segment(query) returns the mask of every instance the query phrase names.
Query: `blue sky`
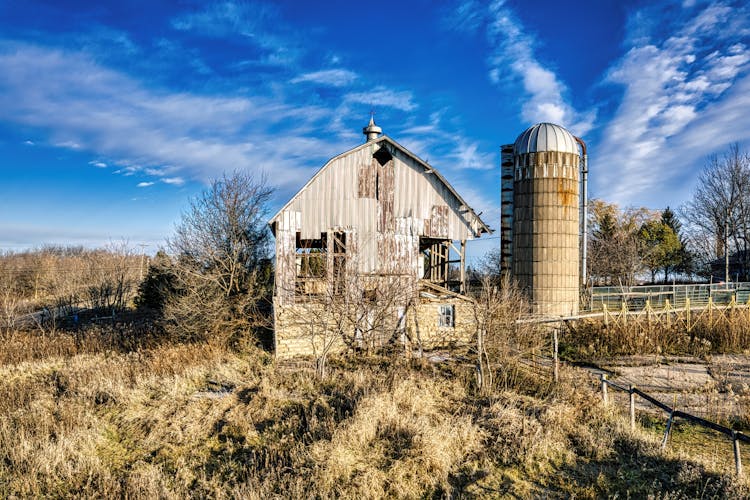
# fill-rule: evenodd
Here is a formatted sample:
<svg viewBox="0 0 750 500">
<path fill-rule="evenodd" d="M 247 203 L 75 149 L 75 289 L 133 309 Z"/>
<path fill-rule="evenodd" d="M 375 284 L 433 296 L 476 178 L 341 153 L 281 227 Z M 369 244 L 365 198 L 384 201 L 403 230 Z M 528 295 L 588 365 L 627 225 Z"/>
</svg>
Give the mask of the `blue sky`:
<svg viewBox="0 0 750 500">
<path fill-rule="evenodd" d="M 277 189 L 274 210 L 285 203 L 327 159 L 359 144 L 372 108 L 383 131 L 437 167 L 492 227 L 499 228 L 499 149 L 533 123 L 552 120 L 584 138 L 589 147 L 591 195 L 621 204 L 660 208 L 684 204 L 708 155 L 725 151 L 730 143 L 750 144 L 750 6 L 741 1 L 492 1 L 312 2 L 290 1 L 166 2 L 133 0 L 128 2 L 0 1 L 0 250 L 15 250 L 51 243 L 97 246 L 111 242 L 146 243 L 152 251 L 163 244 L 190 198 L 224 171 L 245 170 L 265 176 Z M 473 246 L 476 256 L 498 241 Z"/>
</svg>

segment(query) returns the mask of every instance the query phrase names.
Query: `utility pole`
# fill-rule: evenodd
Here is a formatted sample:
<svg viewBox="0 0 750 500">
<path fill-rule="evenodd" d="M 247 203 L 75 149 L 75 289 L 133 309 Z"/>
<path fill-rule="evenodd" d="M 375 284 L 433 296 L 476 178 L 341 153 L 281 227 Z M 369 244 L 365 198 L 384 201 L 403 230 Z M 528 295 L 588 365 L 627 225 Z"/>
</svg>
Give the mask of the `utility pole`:
<svg viewBox="0 0 750 500">
<path fill-rule="evenodd" d="M 725 221 L 724 236 L 725 265 L 725 288 L 729 288 L 729 250 L 728 246 L 729 234 L 729 222 L 731 206 L 727 206 Z"/>
<path fill-rule="evenodd" d="M 142 244 L 137 245 L 141 247 L 141 257 L 140 266 L 139 283 L 143 281 L 143 269 L 144 259 L 145 255 L 144 248 L 148 246 L 148 245 L 144 243 L 140 243 Z"/>
</svg>

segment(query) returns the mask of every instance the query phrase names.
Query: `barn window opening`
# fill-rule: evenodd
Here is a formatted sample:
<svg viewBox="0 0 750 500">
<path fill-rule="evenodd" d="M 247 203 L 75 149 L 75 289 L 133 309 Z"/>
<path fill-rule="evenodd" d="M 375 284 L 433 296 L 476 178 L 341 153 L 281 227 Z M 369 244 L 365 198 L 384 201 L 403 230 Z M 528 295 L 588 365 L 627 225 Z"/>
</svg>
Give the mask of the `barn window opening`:
<svg viewBox="0 0 750 500">
<path fill-rule="evenodd" d="M 423 271 L 422 278 L 442 287 L 449 288 L 450 284 L 451 264 L 456 263 L 450 259 L 450 251 L 449 242 L 428 238 L 420 237 L 420 248 L 422 259 L 422 267 Z"/>
<path fill-rule="evenodd" d="M 302 239 L 297 232 L 296 251 L 296 293 L 303 295 L 318 295 L 324 293 L 325 289 L 325 281 L 327 274 L 327 233 L 321 233 L 321 238 L 317 239 Z"/>
<path fill-rule="evenodd" d="M 447 305 L 442 305 L 438 306 L 438 327 L 451 328 L 455 328 L 455 306 L 451 304 Z"/>
</svg>

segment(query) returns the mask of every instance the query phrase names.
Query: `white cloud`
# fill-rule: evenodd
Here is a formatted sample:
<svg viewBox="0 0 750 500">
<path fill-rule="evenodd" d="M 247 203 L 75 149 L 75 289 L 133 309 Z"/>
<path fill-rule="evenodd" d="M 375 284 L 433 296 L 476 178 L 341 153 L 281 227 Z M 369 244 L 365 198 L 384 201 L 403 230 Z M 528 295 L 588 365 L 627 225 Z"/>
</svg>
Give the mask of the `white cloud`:
<svg viewBox="0 0 750 500">
<path fill-rule="evenodd" d="M 442 172 L 458 172 L 465 169 L 482 170 L 488 170 L 496 167 L 495 157 L 490 153 L 483 151 L 479 143 L 459 133 L 447 130 L 442 123 L 442 117 L 445 110 L 431 113 L 429 122 L 415 125 L 403 129 L 399 135 L 398 141 L 411 151 L 425 160 L 433 159 L 436 167 Z"/>
<path fill-rule="evenodd" d="M 90 161 L 89 164 L 95 167 L 100 168 L 107 168 L 108 165 L 105 163 L 101 161 Z"/>
<path fill-rule="evenodd" d="M 34 142 L 30 140 L 25 140 L 23 144 L 29 146 L 34 146 L 35 144 Z"/>
<path fill-rule="evenodd" d="M 344 95 L 344 103 L 358 103 L 372 106 L 376 109 L 379 107 L 386 107 L 393 108 L 404 111 L 413 111 L 417 106 L 414 102 L 414 97 L 411 91 L 399 91 L 379 86 L 370 91 L 364 92 L 354 92 Z"/>
<path fill-rule="evenodd" d="M 180 177 L 166 177 L 168 178 L 163 178 L 162 181 L 163 182 L 170 185 L 177 185 L 177 186 L 181 185 L 185 183 L 184 179 Z"/>
<path fill-rule="evenodd" d="M 183 14 L 172 20 L 172 27 L 177 30 L 191 32 L 210 37 L 221 38 L 237 35 L 247 42 L 262 49 L 266 52 L 261 60 L 250 62 L 284 67 L 293 64 L 302 52 L 302 44 L 294 42 L 295 35 L 279 17 L 278 8 L 272 4 L 259 2 L 240 2 L 226 1 L 208 4 L 202 11 Z"/>
<path fill-rule="evenodd" d="M 743 38 L 742 23 L 737 24 L 737 19 L 750 20 L 747 9 L 732 9 L 720 3 L 683 11 L 673 24 L 656 28 L 649 32 L 639 27 L 637 36 L 630 36 L 633 45 L 608 73 L 605 81 L 622 86 L 624 93 L 616 112 L 603 131 L 601 144 L 597 149 L 598 156 L 591 169 L 596 172 L 596 164 L 605 166 L 594 179 L 600 196 L 622 204 L 637 203 L 663 204 L 658 193 L 666 183 L 686 183 L 706 155 L 731 142 L 746 140 L 750 123 L 750 106 L 743 94 L 729 90 L 746 82 L 749 57 L 745 43 L 736 41 Z M 719 108 L 736 120 L 731 123 L 717 113 Z M 634 17 L 644 17 L 644 13 L 635 13 Z M 693 142 L 685 142 L 688 136 Z"/>
<path fill-rule="evenodd" d="M 482 10 L 482 6 L 475 0 L 463 0 L 452 10 L 442 17 L 442 24 L 452 30 L 468 32 L 474 32 L 480 28 L 484 22 L 484 16 Z"/>
<path fill-rule="evenodd" d="M 337 87 L 343 87 L 351 84 L 358 78 L 357 74 L 351 71 L 343 69 L 331 69 L 307 73 L 301 75 L 291 80 L 293 84 L 306 82 L 330 86 Z"/>
<path fill-rule="evenodd" d="M 335 111 L 321 106 L 301 106 L 288 103 L 281 97 L 238 96 L 234 97 L 203 95 L 148 88 L 144 83 L 118 72 L 102 67 L 84 54 L 0 41 L 0 120 L 39 128 L 49 134 L 51 143 L 63 148 L 87 151 L 106 158 L 118 167 L 115 172 L 124 175 L 142 172 L 162 178 L 205 181 L 227 170 L 275 171 L 271 182 L 278 186 L 298 186 L 330 153 L 343 149 L 336 137 L 315 138 L 313 134 L 321 121 L 330 120 Z M 390 93 L 382 88 L 375 102 L 410 107 L 411 94 Z"/>
<path fill-rule="evenodd" d="M 154 182 L 145 182 L 145 181 L 137 184 L 137 187 L 141 188 L 148 187 L 154 185 Z"/>
<path fill-rule="evenodd" d="M 592 129 L 596 116 L 595 110 L 581 111 L 575 109 L 567 99 L 568 88 L 559 78 L 553 69 L 545 66 L 535 55 L 536 39 L 526 31 L 519 18 L 506 4 L 505 0 L 496 0 L 486 7 L 477 2 L 469 0 L 461 3 L 451 16 L 451 22 L 455 28 L 465 30 L 476 30 L 485 20 L 487 24 L 487 35 L 492 51 L 488 61 L 488 77 L 495 84 L 501 87 L 515 87 L 520 83 L 524 95 L 521 110 L 521 119 L 527 123 L 552 122 L 565 126 L 578 135 L 583 135 Z"/>
</svg>

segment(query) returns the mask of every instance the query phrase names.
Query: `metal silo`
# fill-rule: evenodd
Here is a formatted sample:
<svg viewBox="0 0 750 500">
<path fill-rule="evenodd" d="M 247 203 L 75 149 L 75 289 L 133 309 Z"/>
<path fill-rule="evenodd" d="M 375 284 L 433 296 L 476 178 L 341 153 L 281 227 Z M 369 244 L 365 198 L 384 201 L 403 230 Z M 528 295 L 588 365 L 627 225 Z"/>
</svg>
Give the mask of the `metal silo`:
<svg viewBox="0 0 750 500">
<path fill-rule="evenodd" d="M 582 142 L 561 126 L 549 123 L 539 123 L 522 132 L 513 145 L 512 218 L 504 213 L 504 229 L 512 228 L 510 239 L 506 244 L 511 255 L 505 258 L 505 266 L 532 301 L 536 313 L 547 315 L 577 315 L 579 302 L 580 264 L 580 231 L 579 182 L 580 159 L 578 144 Z M 504 174 L 509 168 L 510 151 L 504 148 Z M 503 188 L 508 192 L 510 182 L 506 181 Z"/>
</svg>

